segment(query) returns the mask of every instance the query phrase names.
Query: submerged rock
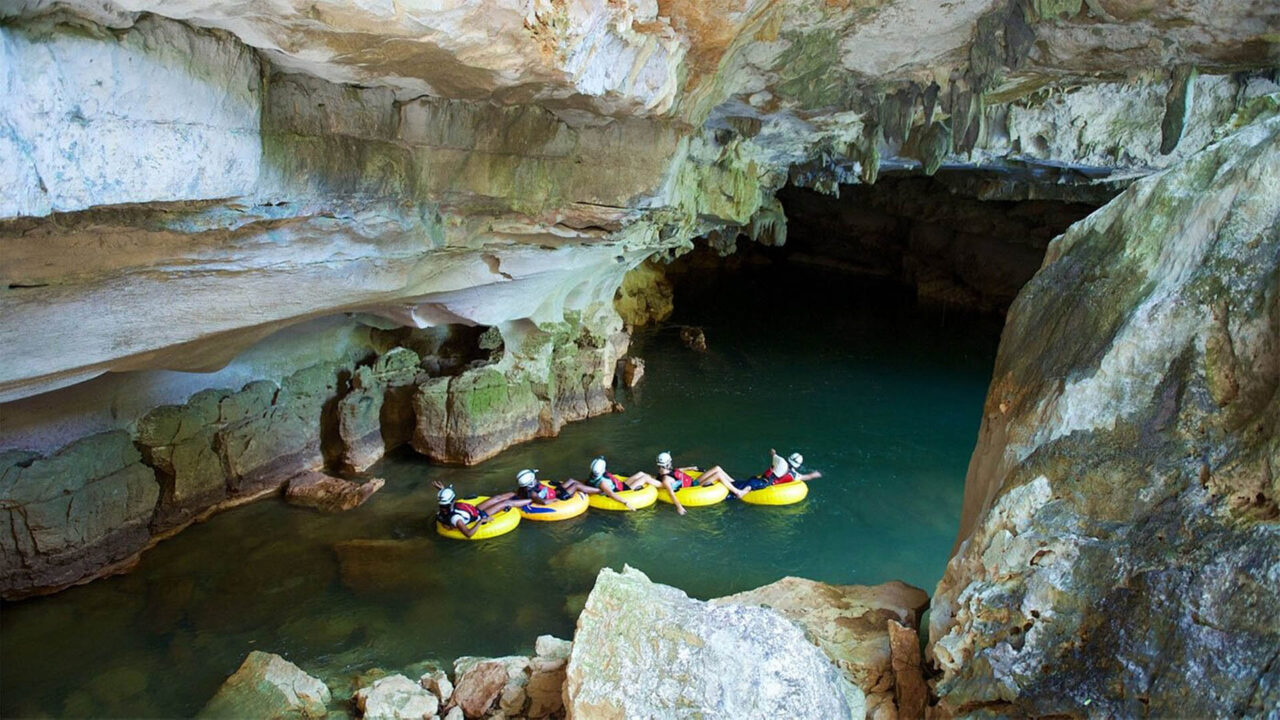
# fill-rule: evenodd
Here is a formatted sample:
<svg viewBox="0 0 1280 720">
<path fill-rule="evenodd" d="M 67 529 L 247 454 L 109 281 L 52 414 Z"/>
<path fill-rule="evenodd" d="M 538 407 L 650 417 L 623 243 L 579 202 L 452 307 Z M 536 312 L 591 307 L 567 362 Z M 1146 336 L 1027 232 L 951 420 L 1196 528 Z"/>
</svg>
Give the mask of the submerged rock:
<svg viewBox="0 0 1280 720">
<path fill-rule="evenodd" d="M 338 562 L 340 579 L 344 587 L 358 594 L 385 594 L 402 596 L 406 593 L 427 593 L 439 588 L 438 576 L 429 562 L 435 544 L 428 538 L 402 540 L 380 539 L 355 539 L 338 542 L 333 546 Z"/>
<path fill-rule="evenodd" d="M 579 621 L 567 670 L 565 697 L 570 716 L 588 718 L 683 717 L 762 718 L 797 717 L 862 719 L 865 711 L 863 693 L 843 677 L 821 651 L 809 644 L 800 628 L 771 609 L 732 604 L 711 604 L 692 599 L 677 589 L 653 583 L 643 573 L 628 567 L 621 574 L 605 568 L 600 574 Z"/>
<path fill-rule="evenodd" d="M 897 581 L 875 586 L 836 586 L 796 577 L 788 577 L 757 589 L 712 600 L 715 605 L 752 605 L 770 608 L 800 625 L 809 637 L 866 696 L 867 718 L 880 718 L 884 712 L 892 713 L 895 705 L 895 674 L 891 660 L 891 624 L 897 622 L 913 628 L 918 626 L 920 616 L 929 603 L 925 591 Z"/>
<path fill-rule="evenodd" d="M 198 715 L 203 718 L 217 718 L 240 719 L 246 718 L 299 719 L 322 717 L 327 714 L 326 706 L 331 699 L 330 692 L 323 682 L 305 673 L 295 665 L 276 655 L 253 650 L 235 673 L 231 675 Z"/>
<path fill-rule="evenodd" d="M 372 478 L 362 483 L 358 483 L 335 477 L 316 471 L 304 471 L 293 476 L 287 483 L 284 497 L 289 503 L 330 513 L 342 512 L 353 509 L 364 503 L 371 495 L 383 487 L 386 481 L 381 478 Z"/>
<path fill-rule="evenodd" d="M 376 680 L 373 684 L 357 691 L 354 696 L 357 708 L 361 711 L 363 717 L 372 720 L 429 720 L 435 716 L 439 706 L 439 700 L 437 696 L 403 675 L 396 674 Z"/>
</svg>

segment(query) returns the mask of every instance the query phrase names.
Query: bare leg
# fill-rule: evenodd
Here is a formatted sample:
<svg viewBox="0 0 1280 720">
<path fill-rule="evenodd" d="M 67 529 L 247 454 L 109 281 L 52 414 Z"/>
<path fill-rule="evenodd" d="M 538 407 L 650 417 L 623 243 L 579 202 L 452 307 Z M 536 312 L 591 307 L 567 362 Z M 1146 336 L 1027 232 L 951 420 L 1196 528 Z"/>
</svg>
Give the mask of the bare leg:
<svg viewBox="0 0 1280 720">
<path fill-rule="evenodd" d="M 676 490 L 673 483 L 670 478 L 664 478 L 662 484 L 672 501 L 679 515 L 686 515 L 686 510 L 678 499 Z"/>
<path fill-rule="evenodd" d="M 629 477 L 626 484 L 628 488 L 633 490 L 646 485 L 651 485 L 661 487 L 661 484 L 652 476 L 647 473 L 641 471 L 635 473 Z"/>
<path fill-rule="evenodd" d="M 734 484 L 734 479 L 730 476 L 719 466 L 715 466 L 707 470 L 700 478 L 701 485 L 707 485 L 713 482 L 718 482 L 726 487 L 730 492 L 739 498 L 746 494 L 747 490 L 739 490 Z"/>
<path fill-rule="evenodd" d="M 505 493 L 488 498 L 477 506 L 478 508 L 491 516 L 510 508 L 517 507 L 522 507 L 528 505 L 531 501 L 527 499 L 520 499 L 516 498 L 514 493 Z"/>
<path fill-rule="evenodd" d="M 562 487 L 566 490 L 572 493 L 576 493 L 580 492 L 590 494 L 594 494 L 598 493 L 598 490 L 585 485 L 573 479 L 568 479 L 562 483 Z"/>
</svg>

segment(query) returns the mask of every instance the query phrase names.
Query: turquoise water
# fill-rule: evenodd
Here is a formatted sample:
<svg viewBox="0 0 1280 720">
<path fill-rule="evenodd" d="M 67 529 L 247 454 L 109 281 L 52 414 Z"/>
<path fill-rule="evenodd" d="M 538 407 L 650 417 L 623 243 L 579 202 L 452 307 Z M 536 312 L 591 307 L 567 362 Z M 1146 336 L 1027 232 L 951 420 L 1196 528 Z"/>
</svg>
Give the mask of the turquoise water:
<svg viewBox="0 0 1280 720">
<path fill-rule="evenodd" d="M 710 350 L 703 356 L 683 348 L 673 325 L 645 332 L 634 347 L 647 361 L 647 376 L 635 393 L 618 393 L 628 411 L 571 425 L 557 438 L 527 443 L 474 468 L 437 468 L 404 451 L 370 470 L 388 482 L 363 508 L 331 517 L 269 501 L 231 511 L 185 531 L 147 554 L 137 571 L 42 599 L 4 605 L 0 620 L 0 716 L 181 716 L 195 713 L 251 649 L 278 652 L 333 684 L 372 667 L 396 669 L 424 661 L 527 651 L 538 634 L 572 635 L 574 616 L 600 567 L 629 564 L 701 598 L 741 591 L 793 574 L 835 583 L 877 583 L 899 578 L 931 592 L 944 567 L 958 521 L 965 468 L 974 442 L 999 330 L 998 320 L 914 308 L 911 295 L 893 286 L 802 267 L 789 267 L 770 278 L 751 270 L 679 292 L 673 322 L 705 326 Z M 737 478 L 764 470 L 770 447 L 804 453 L 808 465 L 824 472 L 803 504 L 790 507 L 756 507 L 730 501 L 680 517 L 664 503 L 635 513 L 598 512 L 561 523 L 526 523 L 506 537 L 474 544 L 445 541 L 431 531 L 435 478 L 455 485 L 462 494 L 506 488 L 522 466 L 540 467 L 544 478 L 582 476 L 591 457 L 604 453 L 617 473 L 649 468 L 658 451 L 670 450 L 679 464 L 722 465 Z"/>
</svg>

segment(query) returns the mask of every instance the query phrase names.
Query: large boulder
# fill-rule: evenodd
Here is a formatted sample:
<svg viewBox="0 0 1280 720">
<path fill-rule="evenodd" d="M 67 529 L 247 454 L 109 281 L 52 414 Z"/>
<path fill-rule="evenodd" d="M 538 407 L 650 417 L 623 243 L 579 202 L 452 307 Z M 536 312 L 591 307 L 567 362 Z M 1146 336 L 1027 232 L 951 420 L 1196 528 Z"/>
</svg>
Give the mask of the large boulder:
<svg viewBox="0 0 1280 720">
<path fill-rule="evenodd" d="M 895 717 L 895 674 L 891 661 L 891 623 L 901 623 L 915 629 L 928 602 L 928 595 L 918 588 L 896 581 L 876 586 L 837 586 L 796 577 L 788 577 L 757 589 L 712 600 L 715 605 L 747 605 L 768 607 L 800 625 L 809 637 L 867 697 L 867 718 Z"/>
<path fill-rule="evenodd" d="M 627 566 L 621 573 L 603 569 L 579 619 L 567 672 L 565 697 L 570 718 L 674 717 L 679 718 L 774 718 L 779 717 L 862 718 L 865 711 L 863 693 L 845 679 L 822 652 L 807 641 L 802 629 L 773 610 L 735 604 L 711 604 L 692 599 L 678 589 L 651 582 L 644 574 Z"/>
<path fill-rule="evenodd" d="M 322 717 L 327 714 L 326 706 L 331 700 L 330 692 L 323 682 L 307 674 L 292 663 L 277 655 L 253 650 L 234 674 L 230 676 L 198 715 L 203 718 L 224 718 L 233 719 L 252 718 L 289 720 Z"/>
<path fill-rule="evenodd" d="M 1044 266 L 1022 291 L 1009 312 L 966 485 L 958 547 L 935 594 L 930 623 L 931 656 L 941 673 L 936 688 L 945 711 L 1044 716 L 1264 716 L 1280 705 L 1276 650 L 1280 645 L 1280 484 L 1280 393 L 1280 101 L 1275 97 L 1250 109 L 1261 117 L 1162 174 L 1143 179 L 1050 244 Z"/>
<path fill-rule="evenodd" d="M 362 688 L 355 693 L 354 700 L 363 717 L 369 720 L 428 720 L 434 718 L 439 707 L 438 696 L 403 675 L 397 674 L 375 680 L 369 687 Z"/>
</svg>

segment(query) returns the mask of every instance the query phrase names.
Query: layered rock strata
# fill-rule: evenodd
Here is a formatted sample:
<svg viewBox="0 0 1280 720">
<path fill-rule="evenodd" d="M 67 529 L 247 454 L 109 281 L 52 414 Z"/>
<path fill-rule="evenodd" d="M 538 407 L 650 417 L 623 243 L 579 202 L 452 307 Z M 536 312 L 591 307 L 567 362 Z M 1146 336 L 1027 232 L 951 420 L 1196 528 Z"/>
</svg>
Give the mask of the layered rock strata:
<svg viewBox="0 0 1280 720">
<path fill-rule="evenodd" d="M 941 673 L 935 688 L 944 711 L 961 714 L 978 711 L 1034 716 L 1260 716 L 1280 705 L 1277 651 L 1280 646 L 1280 511 L 1276 469 L 1280 462 L 1280 121 L 1274 96 L 1240 115 L 1237 129 L 1166 172 L 1141 180 L 1050 245 L 1045 265 L 1018 296 L 1009 313 L 967 481 L 959 545 L 936 592 L 930 622 L 931 656 Z"/>
</svg>

